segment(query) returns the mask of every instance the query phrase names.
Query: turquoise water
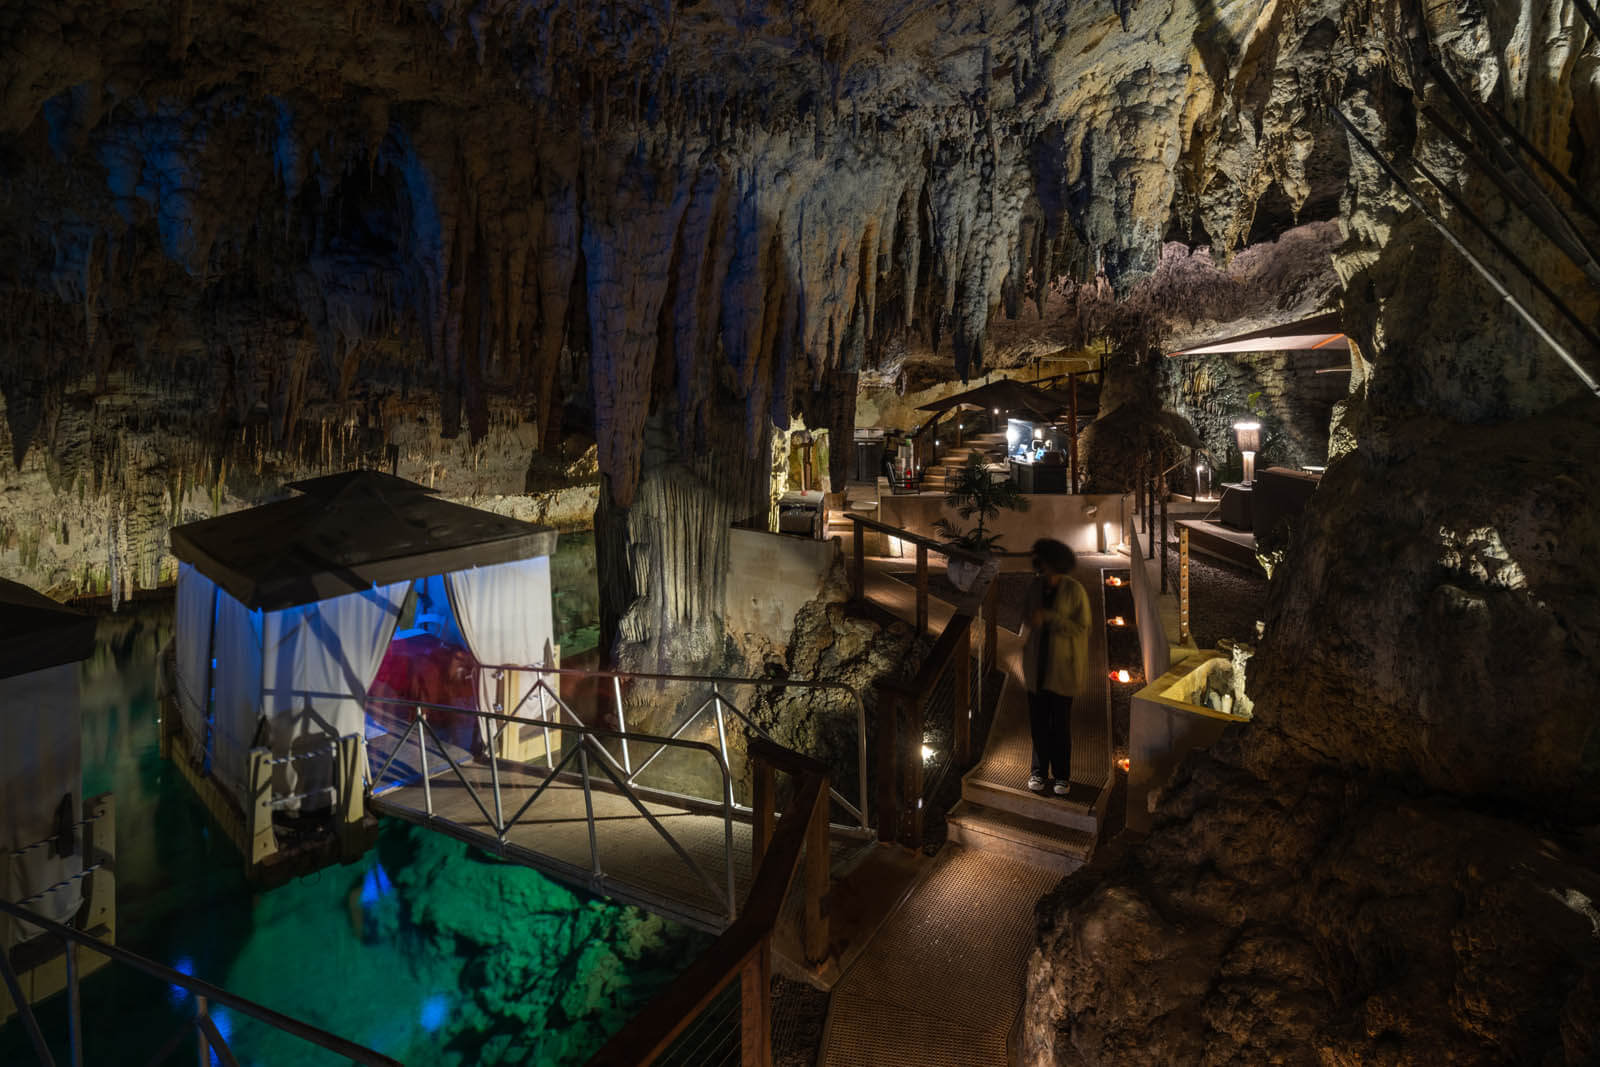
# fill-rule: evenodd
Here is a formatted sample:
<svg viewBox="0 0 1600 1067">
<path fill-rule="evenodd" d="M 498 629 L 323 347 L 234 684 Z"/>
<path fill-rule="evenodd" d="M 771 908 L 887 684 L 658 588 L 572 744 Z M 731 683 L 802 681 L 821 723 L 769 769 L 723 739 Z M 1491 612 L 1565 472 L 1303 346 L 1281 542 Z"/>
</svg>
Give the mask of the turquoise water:
<svg viewBox="0 0 1600 1067">
<path fill-rule="evenodd" d="M 377 847 L 353 865 L 331 867 L 272 891 L 254 891 L 243 879 L 241 859 L 179 777 L 158 755 L 155 689 L 155 654 L 170 634 L 170 606 L 154 605 L 102 622 L 100 649 L 82 669 L 84 794 L 116 793 L 118 942 L 134 951 L 409 1063 L 441 1067 L 458 1064 L 560 1064 L 581 1062 L 704 949 L 706 936 L 643 912 L 569 890 L 531 870 L 494 859 L 438 834 L 386 819 Z M 185 992 L 113 964 L 84 982 L 85 1063 L 147 1063 L 195 1012 Z M 329 1064 L 347 1061 L 223 1009 L 214 1013 L 243 1065 Z M 64 997 L 41 1008 L 40 1023 L 64 1060 L 66 1040 Z M 33 1062 L 16 1021 L 0 1029 L 0 1064 Z M 194 1063 L 192 1035 L 169 1062 Z"/>
</svg>

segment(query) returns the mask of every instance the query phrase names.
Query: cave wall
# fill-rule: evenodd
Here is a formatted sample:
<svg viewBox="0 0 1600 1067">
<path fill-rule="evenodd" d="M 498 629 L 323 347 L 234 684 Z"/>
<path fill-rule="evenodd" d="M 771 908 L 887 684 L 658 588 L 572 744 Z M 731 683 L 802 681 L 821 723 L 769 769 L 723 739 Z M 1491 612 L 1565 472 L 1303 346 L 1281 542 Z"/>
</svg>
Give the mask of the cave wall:
<svg viewBox="0 0 1600 1067">
<path fill-rule="evenodd" d="M 1096 871 L 1074 874 L 1041 906 L 1040 947 L 1029 966 L 1024 1060 L 1034 1063 L 1216 1062 L 1587 1063 L 1600 1056 L 1600 940 L 1594 911 L 1600 690 L 1593 675 L 1600 488 L 1588 466 L 1599 409 L 1576 377 L 1432 229 L 1389 176 L 1351 140 L 1336 262 L 1343 322 L 1355 341 L 1351 395 L 1336 406 L 1331 464 L 1270 583 L 1263 636 L 1249 667 L 1255 721 L 1186 763 L 1164 790 L 1148 841 L 1113 845 Z M 1294 8 L 1303 36 L 1278 39 L 1278 64 L 1253 87 L 1269 97 L 1306 88 L 1283 59 L 1309 46 L 1341 58 L 1326 94 L 1478 255 L 1487 257 L 1553 333 L 1593 366 L 1593 349 L 1491 249 L 1420 169 L 1429 168 L 1589 323 L 1600 308 L 1595 289 L 1423 112 L 1451 107 L 1438 73 L 1418 56 L 1430 52 L 1466 93 L 1505 116 L 1589 198 L 1598 184 L 1592 152 L 1596 35 L 1580 13 L 1560 4 L 1485 1 L 1440 8 L 1402 3 Z"/>
<path fill-rule="evenodd" d="M 1169 358 L 1162 366 L 1161 397 L 1163 407 L 1182 414 L 1196 431 L 1210 455 L 1211 486 L 1242 477 L 1242 465 L 1232 424 L 1240 419 L 1254 418 L 1262 424 L 1262 448 L 1255 463 L 1258 471 L 1270 465 L 1297 468 L 1305 464 L 1326 465 L 1333 406 L 1348 395 L 1348 374 L 1318 373 L 1318 369 L 1349 366 L 1349 357 L 1344 351 L 1290 352 L 1201 355 Z M 1192 472 L 1180 484 L 1185 488 L 1192 486 Z"/>
</svg>

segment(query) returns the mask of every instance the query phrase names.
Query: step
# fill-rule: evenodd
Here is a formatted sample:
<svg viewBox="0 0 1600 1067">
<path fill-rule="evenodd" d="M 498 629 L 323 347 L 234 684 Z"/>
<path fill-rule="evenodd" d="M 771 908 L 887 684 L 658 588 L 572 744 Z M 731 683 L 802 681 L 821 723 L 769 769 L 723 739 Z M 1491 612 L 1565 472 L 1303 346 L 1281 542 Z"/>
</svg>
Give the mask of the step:
<svg viewBox="0 0 1600 1067">
<path fill-rule="evenodd" d="M 1069 873 L 1087 862 L 1095 841 L 1092 833 L 1021 816 L 1014 813 L 973 804 L 963 800 L 947 816 L 947 840 L 968 847 L 998 853 L 1012 859 L 1030 863 L 1064 874 Z"/>
<path fill-rule="evenodd" d="M 1098 832 L 1098 821 L 1093 805 L 1098 798 L 1096 791 L 1079 783 L 1074 785 L 1073 792 L 1067 797 L 1032 793 L 1021 783 L 1015 787 L 982 780 L 971 774 L 962 782 L 962 796 L 964 801 L 1063 827 L 1082 831 L 1092 835 Z"/>
</svg>

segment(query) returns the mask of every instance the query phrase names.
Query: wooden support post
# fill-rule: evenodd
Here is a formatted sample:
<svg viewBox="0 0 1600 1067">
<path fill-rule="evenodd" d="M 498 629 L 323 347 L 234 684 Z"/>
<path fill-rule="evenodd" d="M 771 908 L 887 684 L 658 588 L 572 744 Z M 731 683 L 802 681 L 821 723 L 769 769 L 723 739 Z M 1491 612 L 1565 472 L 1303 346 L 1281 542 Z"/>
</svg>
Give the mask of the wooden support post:
<svg viewBox="0 0 1600 1067">
<path fill-rule="evenodd" d="M 1156 480 L 1152 477 L 1147 486 L 1148 497 L 1147 512 L 1147 559 L 1151 560 L 1155 559 L 1156 523 Z"/>
<path fill-rule="evenodd" d="M 915 634 L 920 635 L 927 631 L 929 620 L 928 550 L 926 544 L 918 542 L 916 556 L 916 621 Z"/>
<path fill-rule="evenodd" d="M 921 755 L 926 709 L 926 695 L 912 695 L 901 702 L 900 756 L 904 782 L 903 805 L 907 817 L 904 821 L 906 828 L 901 842 L 908 848 L 920 849 L 923 842 L 923 760 Z"/>
<path fill-rule="evenodd" d="M 830 882 L 830 849 L 828 815 L 828 782 L 825 777 L 815 807 L 809 816 L 805 846 L 803 940 L 806 963 L 816 968 L 826 961 L 829 948 L 828 898 Z"/>
<path fill-rule="evenodd" d="M 972 703 L 971 698 L 971 629 L 969 624 L 957 644 L 954 655 L 953 670 L 953 758 L 957 766 L 965 767 L 970 759 Z"/>
<path fill-rule="evenodd" d="M 854 568 L 851 578 L 852 599 L 859 602 L 864 598 L 864 563 L 865 559 L 864 542 L 864 526 L 859 520 L 852 520 L 854 544 L 853 548 Z"/>
<path fill-rule="evenodd" d="M 758 757 L 753 760 L 752 827 L 752 875 L 758 871 L 775 831 L 775 767 L 769 762 Z"/>
<path fill-rule="evenodd" d="M 997 575 L 995 580 L 991 582 L 986 598 L 984 610 L 985 619 L 984 656 L 985 661 L 980 668 L 985 671 L 993 670 L 997 661 L 997 636 L 998 632 L 997 617 L 999 584 Z"/>
<path fill-rule="evenodd" d="M 746 961 L 741 971 L 741 1064 L 757 1067 L 771 1067 L 771 1015 L 770 992 L 771 952 L 770 937 L 762 940 L 760 945 Z"/>
<path fill-rule="evenodd" d="M 878 690 L 878 838 L 881 843 L 891 843 L 899 838 L 898 769 L 898 745 L 897 740 L 901 695 L 897 689 L 888 685 L 879 685 Z"/>
<path fill-rule="evenodd" d="M 1160 592 L 1164 594 L 1168 591 L 1168 578 L 1165 564 L 1168 551 L 1168 508 L 1166 486 L 1158 486 L 1159 498 L 1160 526 Z"/>
<path fill-rule="evenodd" d="M 1069 454 L 1071 491 L 1074 495 L 1078 494 L 1080 485 L 1079 472 L 1077 373 L 1069 374 L 1070 390 L 1069 423 Z"/>
<path fill-rule="evenodd" d="M 361 735 L 351 734 L 338 739 L 335 769 L 337 786 L 335 815 L 339 819 L 337 830 L 340 842 L 342 859 L 352 859 L 364 851 L 361 830 L 365 809 L 364 777 L 360 763 L 363 749 Z"/>
<path fill-rule="evenodd" d="M 272 781 L 271 751 L 266 748 L 254 748 L 249 751 L 247 759 L 249 791 L 247 800 L 246 831 L 249 864 L 253 867 L 275 852 L 278 846 L 273 828 L 271 803 Z"/>
<path fill-rule="evenodd" d="M 1179 637 L 1181 642 L 1189 639 L 1190 586 L 1189 563 L 1190 544 L 1189 539 L 1190 532 L 1188 527 L 1180 525 L 1179 530 Z"/>
</svg>

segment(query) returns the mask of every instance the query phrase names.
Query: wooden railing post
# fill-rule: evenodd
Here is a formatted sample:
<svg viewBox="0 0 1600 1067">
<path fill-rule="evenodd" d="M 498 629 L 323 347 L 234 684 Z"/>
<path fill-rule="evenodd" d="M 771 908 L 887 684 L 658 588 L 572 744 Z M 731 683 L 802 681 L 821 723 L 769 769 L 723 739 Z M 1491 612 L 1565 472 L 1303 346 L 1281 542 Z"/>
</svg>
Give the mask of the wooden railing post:
<svg viewBox="0 0 1600 1067">
<path fill-rule="evenodd" d="M 901 763 L 904 790 L 901 802 L 907 817 L 902 821 L 905 828 L 901 843 L 912 849 L 921 848 L 923 837 L 923 761 L 921 751 L 925 725 L 927 693 L 910 695 L 900 703 L 900 735 L 897 747 Z"/>
<path fill-rule="evenodd" d="M 919 542 L 917 546 L 916 561 L 916 622 L 915 633 L 919 636 L 927 631 L 929 618 L 928 553 L 927 545 Z"/>
<path fill-rule="evenodd" d="M 878 687 L 878 838 L 881 843 L 891 843 L 899 838 L 898 734 L 900 693 L 895 687 L 885 684 Z"/>
<path fill-rule="evenodd" d="M 853 548 L 854 568 L 851 578 L 852 599 L 859 601 L 864 600 L 864 564 L 865 560 L 864 541 L 864 526 L 859 520 L 852 519 L 854 545 Z"/>
<path fill-rule="evenodd" d="M 771 763 L 757 756 L 753 761 L 752 830 L 752 871 L 759 869 L 773 835 L 775 824 L 775 769 Z"/>
<path fill-rule="evenodd" d="M 970 759 L 972 702 L 971 697 L 971 629 L 969 624 L 963 631 L 955 650 L 953 668 L 953 708 L 952 712 L 953 758 L 957 766 L 964 767 Z"/>
<path fill-rule="evenodd" d="M 985 625 L 984 645 L 985 661 L 981 668 L 986 671 L 993 670 L 997 661 L 997 635 L 998 631 L 997 618 L 999 581 L 997 573 L 995 580 L 991 581 L 984 605 Z"/>
<path fill-rule="evenodd" d="M 770 1000 L 771 940 L 768 936 L 744 964 L 741 975 L 741 1064 L 768 1067 L 771 1063 L 771 1007 Z"/>
<path fill-rule="evenodd" d="M 806 963 L 818 967 L 827 960 L 829 943 L 828 897 L 831 876 L 827 781 L 825 777 L 817 803 L 809 818 L 805 848 L 803 940 Z"/>
<path fill-rule="evenodd" d="M 1189 570 L 1190 548 L 1190 531 L 1187 526 L 1179 525 L 1179 641 L 1187 641 L 1189 637 L 1190 605 L 1190 574 Z"/>
<path fill-rule="evenodd" d="M 249 843 L 251 865 L 258 864 L 278 850 L 272 816 L 272 752 L 266 748 L 253 748 L 248 753 L 249 806 L 246 815 L 246 838 Z"/>
</svg>

